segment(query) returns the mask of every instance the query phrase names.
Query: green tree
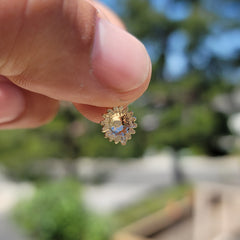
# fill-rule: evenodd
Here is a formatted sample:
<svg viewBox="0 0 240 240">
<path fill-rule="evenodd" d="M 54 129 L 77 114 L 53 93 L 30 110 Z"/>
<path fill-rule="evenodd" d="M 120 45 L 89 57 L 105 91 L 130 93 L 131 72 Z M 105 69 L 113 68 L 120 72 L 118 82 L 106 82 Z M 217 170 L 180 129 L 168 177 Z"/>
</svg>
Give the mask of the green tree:
<svg viewBox="0 0 240 240">
<path fill-rule="evenodd" d="M 225 75 L 229 68 L 236 70 L 240 57 L 239 52 L 234 52 L 230 49 L 221 50 L 221 44 L 211 45 L 212 39 L 219 37 L 230 39 L 231 34 L 240 26 L 240 16 L 233 13 L 240 9 L 240 5 L 235 1 L 221 1 L 221 8 L 218 1 L 197 1 L 183 0 L 179 1 L 171 0 L 165 1 L 126 0 L 117 2 L 122 4 L 121 12 L 129 30 L 144 42 L 147 47 L 152 58 L 153 66 L 153 72 L 151 85 L 145 97 L 145 102 L 139 107 L 146 107 L 146 113 L 154 113 L 159 121 L 159 125 L 146 135 L 147 139 L 146 147 L 151 146 L 158 148 L 169 146 L 178 151 L 184 148 L 190 148 L 193 152 L 214 155 L 226 153 L 217 145 L 218 137 L 229 133 L 226 122 L 227 117 L 215 111 L 211 105 L 212 99 L 218 94 L 229 91 L 234 87 L 234 81 L 230 81 L 230 77 Z M 226 9 L 222 10 L 224 5 Z"/>
<path fill-rule="evenodd" d="M 175 159 L 173 167 L 176 183 L 183 180 L 178 160 L 181 149 L 188 149 L 195 154 L 221 155 L 227 153 L 219 147 L 218 142 L 219 137 L 229 133 L 227 126 L 227 116 L 216 112 L 211 105 L 212 99 L 218 94 L 229 91 L 234 87 L 234 82 L 229 81 L 229 75 L 225 75 L 229 69 L 236 71 L 240 55 L 231 49 L 222 50 L 225 44 L 223 40 L 218 44 L 212 43 L 220 38 L 231 39 L 231 34 L 237 31 L 240 24 L 240 16 L 236 14 L 236 9 L 240 10 L 240 4 L 234 1 L 221 0 L 221 4 L 215 0 L 208 1 L 200 0 L 169 0 L 165 1 L 143 0 L 126 0 L 117 2 L 123 4 L 121 13 L 130 31 L 143 41 L 147 47 L 152 58 L 153 68 L 152 81 L 144 100 L 139 104 L 141 108 L 145 108 L 145 114 L 149 114 L 153 120 L 155 127 L 149 128 L 146 121 L 142 126 L 142 132 L 146 131 L 143 147 L 161 149 L 167 146 L 171 148 Z M 234 50 L 239 49 L 240 45 L 236 45 Z M 240 36 L 239 31 L 235 38 Z"/>
</svg>

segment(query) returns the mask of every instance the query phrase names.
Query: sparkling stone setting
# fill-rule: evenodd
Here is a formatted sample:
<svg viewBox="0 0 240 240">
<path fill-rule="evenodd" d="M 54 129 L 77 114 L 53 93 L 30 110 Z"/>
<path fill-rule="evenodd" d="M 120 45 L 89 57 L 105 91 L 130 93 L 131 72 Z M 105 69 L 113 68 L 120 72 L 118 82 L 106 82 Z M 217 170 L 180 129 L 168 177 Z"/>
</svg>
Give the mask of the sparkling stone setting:
<svg viewBox="0 0 240 240">
<path fill-rule="evenodd" d="M 131 134 L 135 134 L 135 130 L 133 129 L 137 127 L 137 124 L 135 123 L 136 119 L 137 118 L 133 116 L 133 112 L 128 112 L 128 108 L 127 107 L 125 108 L 121 106 L 122 107 L 115 107 L 112 109 L 108 109 L 107 113 L 103 115 L 104 120 L 101 123 L 102 127 L 103 125 L 102 132 L 105 133 L 105 138 L 108 138 L 110 142 L 114 141 L 115 143 L 116 144 L 121 143 L 122 145 L 126 145 L 127 141 L 131 139 Z"/>
</svg>

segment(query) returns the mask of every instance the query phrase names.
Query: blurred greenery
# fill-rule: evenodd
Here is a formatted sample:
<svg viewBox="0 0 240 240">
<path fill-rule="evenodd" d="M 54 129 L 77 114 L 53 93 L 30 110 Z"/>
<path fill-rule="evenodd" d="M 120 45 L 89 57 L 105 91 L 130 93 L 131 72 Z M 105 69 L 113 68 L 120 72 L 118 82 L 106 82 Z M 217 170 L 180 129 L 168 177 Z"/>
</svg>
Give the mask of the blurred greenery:
<svg viewBox="0 0 240 240">
<path fill-rule="evenodd" d="M 101 216 L 91 212 L 84 204 L 81 197 L 82 191 L 78 182 L 71 179 L 63 179 L 65 180 L 43 183 L 38 183 L 36 191 L 32 197 L 21 201 L 17 204 L 13 210 L 13 216 L 16 221 L 31 238 L 38 240 L 50 240 L 54 239 L 61 240 L 106 240 L 110 238 L 114 230 L 119 229 L 164 208 L 170 204 L 192 194 L 192 186 L 187 184 L 178 185 L 159 192 L 147 195 L 143 200 L 118 211 L 111 216 Z"/>
<path fill-rule="evenodd" d="M 128 207 L 114 214 L 114 220 L 116 221 L 116 225 L 119 227 L 123 227 L 134 222 L 152 214 L 162 209 L 171 203 L 180 200 L 189 195 L 192 194 L 192 186 L 187 184 L 185 184 L 181 185 L 175 186 L 163 191 L 154 193 L 155 194 L 150 194 L 145 198 L 139 202 Z"/>
<path fill-rule="evenodd" d="M 206 39 L 213 34 L 215 25 L 223 32 L 235 28 L 229 24 L 233 22 L 240 25 L 239 19 L 227 19 L 229 25 L 223 24 L 223 16 L 216 16 L 215 12 L 208 9 L 205 1 L 165 1 L 161 5 L 159 1 L 129 0 L 125 0 L 124 8 L 122 11 L 123 17 L 130 31 L 137 36 L 146 44 L 153 59 L 153 77 L 148 91 L 146 95 L 147 103 L 145 107 L 148 113 L 152 112 L 159 119 L 159 123 L 158 127 L 147 134 L 147 142 L 146 147 L 150 146 L 160 149 L 168 145 L 176 150 L 184 148 L 190 148 L 193 153 L 201 154 L 218 155 L 227 154 L 217 144 L 217 140 L 220 136 L 230 134 L 227 125 L 227 116 L 217 112 L 212 108 L 211 103 L 212 99 L 217 95 L 222 93 L 231 91 L 235 85 L 223 74 L 229 65 L 235 66 L 240 57 L 239 54 L 227 62 L 219 56 L 210 51 L 206 45 Z M 182 73 L 175 75 L 168 69 L 171 56 L 182 57 L 176 64 L 180 65 L 172 67 L 173 72 L 181 68 L 181 61 L 186 62 L 186 66 Z M 174 9 L 180 5 L 183 7 L 191 9 L 190 13 L 181 19 L 174 19 Z M 153 6 L 165 5 L 165 11 L 172 10 L 171 16 Z M 194 58 L 200 63 L 195 63 Z"/>
<path fill-rule="evenodd" d="M 109 221 L 91 212 L 86 208 L 81 200 L 81 192 L 79 188 L 79 183 L 72 180 L 62 180 L 62 181 L 45 184 L 41 184 L 32 198 L 21 202 L 15 207 L 14 214 L 15 218 L 19 225 L 23 227 L 30 236 L 32 238 L 38 240 L 50 240 L 54 239 L 59 240 L 108 240 L 111 234 Z"/>
<path fill-rule="evenodd" d="M 71 106 L 63 106 L 54 121 L 38 129 L 24 130 L 2 130 L 0 136 L 0 161 L 6 168 L 9 175 L 14 178 L 27 178 L 33 180 L 41 176 L 34 176 L 35 173 L 32 171 L 34 164 L 51 159 L 62 159 L 67 165 L 71 166 L 72 161 L 81 156 L 99 157 L 100 156 L 117 156 L 121 158 L 133 157 L 137 157 L 143 154 L 144 149 L 139 149 L 140 138 L 136 141 L 129 142 L 123 152 L 122 146 L 109 143 L 104 137 L 101 131 L 101 126 L 90 122 L 79 115 L 75 109 Z"/>
<path fill-rule="evenodd" d="M 227 124 L 228 116 L 218 112 L 213 108 L 211 103 L 214 97 L 222 93 L 230 92 L 236 85 L 232 75 L 239 68 L 240 56 L 240 51 L 227 50 L 230 44 L 217 45 L 219 35 L 238 30 L 240 25 L 239 16 L 230 13 L 240 9 L 239 4 L 233 0 L 221 0 L 221 5 L 215 0 L 208 1 L 200 0 L 167 0 L 163 1 L 145 0 L 112 0 L 111 5 L 123 18 L 130 32 L 137 36 L 146 46 L 152 59 L 153 67 L 152 81 L 146 94 L 130 106 L 139 120 L 139 125 L 137 133 L 129 143 L 124 147 L 110 143 L 104 138 L 99 125 L 92 123 L 80 116 L 74 108 L 65 104 L 56 118 L 53 122 L 38 129 L 30 130 L 23 130 L 1 131 L 0 138 L 0 162 L 5 165 L 12 176 L 19 177 L 31 176 L 31 167 L 35 161 L 53 158 L 64 159 L 64 161 L 73 161 L 81 156 L 98 157 L 117 157 L 122 159 L 142 156 L 149 147 L 159 150 L 168 146 L 178 151 L 184 148 L 195 154 L 221 155 L 229 153 L 218 145 L 219 137 L 230 134 Z M 215 37 L 214 49 L 208 45 L 209 41 Z"/>
</svg>

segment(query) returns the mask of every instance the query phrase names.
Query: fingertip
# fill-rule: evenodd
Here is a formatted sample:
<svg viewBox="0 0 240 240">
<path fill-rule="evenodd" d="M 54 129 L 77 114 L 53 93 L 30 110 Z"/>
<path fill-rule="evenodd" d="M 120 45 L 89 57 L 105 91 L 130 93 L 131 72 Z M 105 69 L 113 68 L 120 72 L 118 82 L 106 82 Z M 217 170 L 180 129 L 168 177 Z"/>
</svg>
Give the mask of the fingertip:
<svg viewBox="0 0 240 240">
<path fill-rule="evenodd" d="M 107 109 L 106 107 L 100 107 L 83 104 L 80 104 L 74 103 L 74 105 L 79 112 L 85 117 L 89 120 L 96 123 L 100 123 L 103 119 L 102 115 L 105 113 L 106 113 Z"/>
<path fill-rule="evenodd" d="M 25 107 L 25 100 L 23 92 L 20 88 L 10 82 L 6 81 L 2 81 L 1 83 L 0 81 L 0 123 L 4 123 L 12 121 L 19 117 L 24 111 Z"/>
<path fill-rule="evenodd" d="M 39 127 L 51 121 L 55 116 L 58 110 L 59 106 L 59 102 L 46 96 L 30 92 L 26 90 L 22 90 L 22 94 L 24 95 L 25 103 L 23 110 L 20 114 L 16 114 L 15 118 L 9 119 L 7 120 L 9 121 L 0 122 L 0 129 L 13 129 L 34 128 Z"/>
<path fill-rule="evenodd" d="M 96 28 L 92 54 L 92 67 L 93 73 L 96 78 L 102 85 L 120 92 L 127 92 L 138 88 L 147 81 L 151 67 L 151 61 L 144 45 L 132 35 L 104 19 L 98 18 L 96 24 Z"/>
</svg>

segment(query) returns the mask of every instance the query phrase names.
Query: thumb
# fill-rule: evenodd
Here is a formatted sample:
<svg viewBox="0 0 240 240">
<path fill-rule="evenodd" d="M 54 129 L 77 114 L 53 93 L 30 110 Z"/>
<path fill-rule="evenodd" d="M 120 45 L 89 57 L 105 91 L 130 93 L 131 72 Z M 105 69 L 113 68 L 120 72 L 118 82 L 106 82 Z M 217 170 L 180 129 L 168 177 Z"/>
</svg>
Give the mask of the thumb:
<svg viewBox="0 0 240 240">
<path fill-rule="evenodd" d="M 96 7 L 87 0 L 50 0 L 46 1 L 36 0 L 27 0 L 23 1 L 15 0 L 0 0 L 0 9 L 7 10 L 0 12 L 0 53 L 0 73 L 19 86 L 28 90 L 59 100 L 65 100 L 80 104 L 102 107 L 111 107 L 130 103 L 140 96 L 146 89 L 150 80 L 151 64 L 148 55 L 143 45 L 134 37 L 119 27 L 111 23 L 111 18 L 106 20 Z"/>
</svg>

